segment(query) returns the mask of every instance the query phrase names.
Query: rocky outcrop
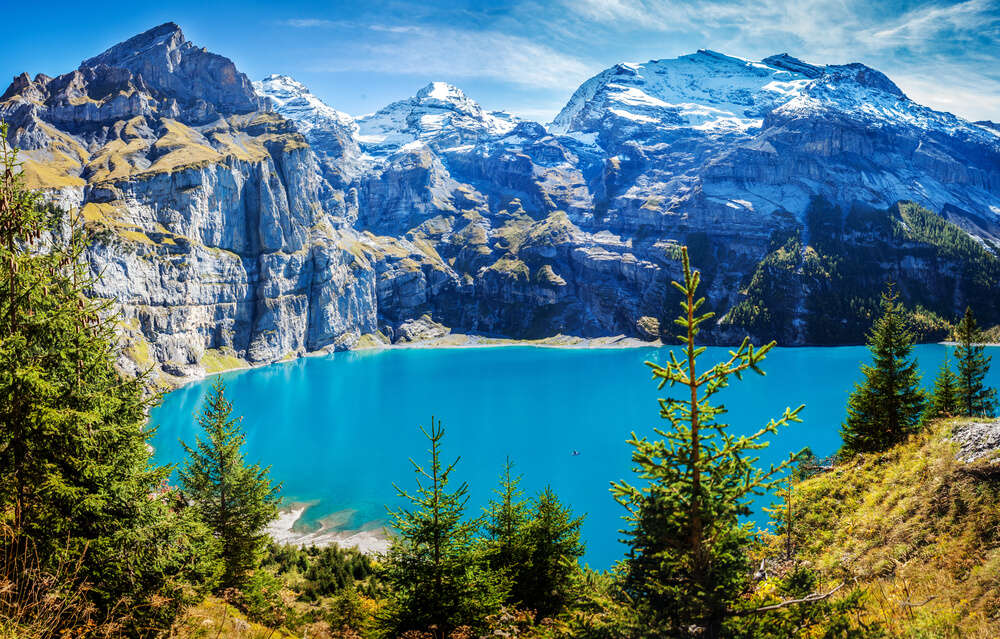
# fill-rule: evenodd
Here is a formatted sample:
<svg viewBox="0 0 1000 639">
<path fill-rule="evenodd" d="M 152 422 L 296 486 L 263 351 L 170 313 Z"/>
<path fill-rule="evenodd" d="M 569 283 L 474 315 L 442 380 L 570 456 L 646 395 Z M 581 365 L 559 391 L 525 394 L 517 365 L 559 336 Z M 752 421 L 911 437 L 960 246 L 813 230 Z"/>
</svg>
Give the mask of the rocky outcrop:
<svg viewBox="0 0 1000 639">
<path fill-rule="evenodd" d="M 957 455 L 958 459 L 965 462 L 971 462 L 988 459 L 995 457 L 1000 448 L 1000 421 L 994 420 L 975 420 L 957 422 L 951 439 L 958 444 L 959 448 Z"/>
<path fill-rule="evenodd" d="M 206 351 L 230 353 L 246 362 L 268 362 L 324 348 L 349 348 L 368 333 L 407 341 L 457 331 L 521 338 L 626 335 L 653 341 L 670 332 L 680 245 L 687 245 L 722 323 L 706 327 L 705 337 L 724 343 L 760 327 L 788 343 L 813 342 L 817 331 L 839 323 L 877 294 L 879 277 L 896 279 L 907 301 L 947 317 L 966 304 L 978 305 L 986 322 L 1000 322 L 1000 308 L 981 300 L 996 297 L 1000 227 L 1000 135 L 992 122 L 974 123 L 912 103 L 884 74 L 862 65 L 814 66 L 784 54 L 753 63 L 707 50 L 672 60 L 616 65 L 584 83 L 549 127 L 483 109 L 456 87 L 437 82 L 371 115 L 355 119 L 326 105 L 294 79 L 274 74 L 254 84 L 230 61 L 188 42 L 170 22 L 126 41 L 58 77 L 18 75 L 0 100 L 0 116 L 11 123 L 11 141 L 23 149 L 25 178 L 99 234 L 88 255 L 93 271 L 104 273 L 94 293 L 120 301 L 131 361 L 171 375 L 195 375 L 206 368 Z M 872 285 L 857 294 L 828 284 L 844 281 L 844 257 L 860 251 Z M 948 221 L 930 231 L 892 207 L 910 199 Z M 827 341 L 856 342 L 864 333 L 852 324 Z M 781 287 L 767 280 L 789 271 L 793 281 Z M 790 237 L 799 238 L 793 255 L 780 252 Z M 816 202 L 828 203 L 826 217 L 815 215 Z"/>
</svg>

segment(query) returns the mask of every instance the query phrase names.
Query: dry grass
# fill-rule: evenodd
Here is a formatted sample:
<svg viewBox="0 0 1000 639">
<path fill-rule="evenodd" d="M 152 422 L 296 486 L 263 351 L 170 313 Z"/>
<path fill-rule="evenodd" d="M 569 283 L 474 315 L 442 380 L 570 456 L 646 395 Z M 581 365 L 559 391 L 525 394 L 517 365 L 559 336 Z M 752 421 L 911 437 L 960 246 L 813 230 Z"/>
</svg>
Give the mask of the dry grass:
<svg viewBox="0 0 1000 639">
<path fill-rule="evenodd" d="M 245 615 L 229 604 L 215 597 L 208 597 L 200 604 L 188 610 L 172 629 L 171 636 L 177 639 L 289 639 L 298 635 L 289 634 L 286 630 L 270 628 L 247 620 Z"/>
<path fill-rule="evenodd" d="M 154 146 L 157 151 L 162 154 L 149 169 L 150 172 L 170 172 L 180 168 L 219 162 L 224 156 L 210 146 L 208 142 L 201 134 L 181 123 L 170 119 L 163 119 L 162 124 L 166 130 L 165 134 L 156 141 Z"/>
<path fill-rule="evenodd" d="M 955 422 L 941 422 L 884 454 L 861 456 L 798 485 L 794 492 L 794 539 L 800 556 L 830 578 L 868 585 L 867 614 L 884 624 L 893 637 L 1000 637 L 1000 483 L 981 480 L 963 471 L 968 467 L 954 458 L 954 445 L 947 439 Z M 773 539 L 778 549 L 784 541 Z"/>
<path fill-rule="evenodd" d="M 87 165 L 87 170 L 90 183 L 98 183 L 128 178 L 135 173 L 142 172 L 136 157 L 149 151 L 149 144 L 143 138 L 136 138 L 126 142 L 120 139 L 113 139 L 103 146 Z"/>
<path fill-rule="evenodd" d="M 43 570 L 32 547 L 9 526 L 0 523 L 0 639 L 49 639 L 73 637 L 100 639 L 120 636 L 127 611 L 123 610 L 121 615 L 112 615 L 113 619 L 99 619 L 96 608 L 86 599 L 89 587 L 78 578 L 80 563 L 64 563 L 51 570 Z"/>
</svg>

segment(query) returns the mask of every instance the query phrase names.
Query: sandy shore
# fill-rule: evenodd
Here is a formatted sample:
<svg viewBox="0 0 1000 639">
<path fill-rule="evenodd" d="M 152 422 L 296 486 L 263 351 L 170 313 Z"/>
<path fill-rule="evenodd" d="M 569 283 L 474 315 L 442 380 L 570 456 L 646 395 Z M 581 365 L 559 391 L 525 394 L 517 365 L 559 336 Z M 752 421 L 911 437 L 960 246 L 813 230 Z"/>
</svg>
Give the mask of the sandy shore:
<svg viewBox="0 0 1000 639">
<path fill-rule="evenodd" d="M 295 530 L 295 525 L 312 504 L 292 504 L 281 509 L 277 518 L 266 529 L 267 534 L 277 542 L 301 546 L 320 546 L 337 545 L 344 548 L 355 547 L 365 554 L 383 553 L 388 550 L 389 540 L 383 526 L 376 522 L 365 523 L 360 529 L 343 529 L 336 524 L 341 518 L 337 513 L 319 522 L 320 526 L 318 530 L 302 532 Z"/>
</svg>

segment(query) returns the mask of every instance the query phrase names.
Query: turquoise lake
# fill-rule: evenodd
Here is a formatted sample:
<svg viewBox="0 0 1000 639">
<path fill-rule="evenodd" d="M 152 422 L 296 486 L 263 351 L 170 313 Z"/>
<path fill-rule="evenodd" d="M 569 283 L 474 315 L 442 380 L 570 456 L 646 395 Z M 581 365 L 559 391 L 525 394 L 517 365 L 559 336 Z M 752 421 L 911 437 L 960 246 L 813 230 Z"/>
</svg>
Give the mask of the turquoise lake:
<svg viewBox="0 0 1000 639">
<path fill-rule="evenodd" d="M 425 461 L 427 444 L 417 425 L 428 425 L 432 415 L 442 420 L 446 430 L 444 449 L 447 458 L 462 455 L 453 479 L 469 482 L 471 513 L 479 513 L 495 487 L 506 457 L 510 457 L 523 477 L 522 486 L 529 494 L 549 484 L 579 514 L 585 514 L 586 561 L 595 568 L 607 568 L 624 554 L 619 540 L 623 510 L 608 493 L 609 481 L 631 477 L 629 432 L 653 436 L 652 427 L 667 423 L 658 417 L 657 391 L 644 360 L 664 361 L 669 348 L 575 349 L 504 347 L 457 349 L 396 349 L 340 353 L 226 374 L 227 395 L 244 419 L 247 460 L 270 464 L 273 479 L 282 481 L 284 501 L 312 503 L 301 524 L 307 525 L 337 512 L 346 529 L 370 528 L 386 521 L 386 505 L 398 506 L 392 483 L 411 489 L 416 486 L 409 458 Z M 847 396 L 869 354 L 864 347 L 774 349 L 764 363 L 766 378 L 751 374 L 719 394 L 735 432 L 751 432 L 790 405 L 806 404 L 802 422 L 780 432 L 762 454 L 761 462 L 778 461 L 807 445 L 820 457 L 833 453 L 840 445 L 839 429 Z M 194 417 L 211 382 L 210 378 L 169 393 L 150 416 L 157 429 L 153 442 L 158 463 L 176 463 L 184 458 L 178 439 L 191 443 L 197 433 Z M 925 385 L 930 385 L 946 350 L 941 344 L 916 347 Z M 725 356 L 729 349 L 710 347 L 702 360 L 706 366 Z M 988 382 L 1000 386 L 1000 370 L 995 366 Z"/>
</svg>

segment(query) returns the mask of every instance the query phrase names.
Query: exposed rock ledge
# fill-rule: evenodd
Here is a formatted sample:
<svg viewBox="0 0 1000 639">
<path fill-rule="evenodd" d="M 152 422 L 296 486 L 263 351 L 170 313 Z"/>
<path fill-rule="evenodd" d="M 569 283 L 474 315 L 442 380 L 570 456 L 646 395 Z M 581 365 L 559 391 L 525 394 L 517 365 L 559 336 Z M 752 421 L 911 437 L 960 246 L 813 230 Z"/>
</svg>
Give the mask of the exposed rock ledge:
<svg viewBox="0 0 1000 639">
<path fill-rule="evenodd" d="M 967 463 L 982 460 L 995 454 L 1000 448 L 1000 420 L 978 420 L 962 422 L 956 425 L 952 439 L 959 444 L 959 450 L 956 455 L 958 459 Z"/>
</svg>

